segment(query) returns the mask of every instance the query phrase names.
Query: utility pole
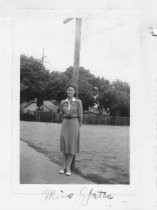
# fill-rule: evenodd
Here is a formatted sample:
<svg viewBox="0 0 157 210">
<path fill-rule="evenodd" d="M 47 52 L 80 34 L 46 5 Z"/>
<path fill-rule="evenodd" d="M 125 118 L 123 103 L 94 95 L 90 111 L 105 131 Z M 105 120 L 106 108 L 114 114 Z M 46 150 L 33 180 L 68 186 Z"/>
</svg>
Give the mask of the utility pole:
<svg viewBox="0 0 157 210">
<path fill-rule="evenodd" d="M 74 59 L 73 76 L 73 82 L 76 87 L 76 97 L 78 97 L 78 84 L 79 72 L 80 60 L 80 56 L 81 40 L 81 28 L 82 18 L 76 18 L 75 27 L 75 44 L 74 55 Z M 75 167 L 75 155 L 74 155 L 71 167 L 73 170 Z M 64 25 L 65 24 L 75 18 L 68 18 L 63 21 Z"/>
<path fill-rule="evenodd" d="M 76 87 L 76 97 L 78 97 L 78 83 L 79 73 L 80 61 L 80 57 L 81 41 L 81 30 L 82 18 L 76 18 L 75 27 L 75 42 L 74 57 L 73 75 L 73 82 Z M 65 24 L 75 18 L 69 18 L 67 19 L 66 19 L 62 22 Z"/>
<path fill-rule="evenodd" d="M 81 27 L 82 19 L 80 18 L 76 18 L 75 29 L 75 44 L 74 59 L 74 63 L 73 78 L 74 85 L 76 86 L 76 97 L 78 97 L 78 82 L 79 74 L 80 60 L 80 56 L 81 40 Z"/>
<path fill-rule="evenodd" d="M 43 67 L 44 57 L 45 59 L 44 52 L 44 47 L 43 49 L 41 61 Z"/>
<path fill-rule="evenodd" d="M 44 66 L 44 62 L 47 63 L 49 62 L 43 60 L 48 56 L 46 56 L 44 54 L 44 47 L 43 49 L 42 56 L 40 60 L 43 68 Z"/>
</svg>

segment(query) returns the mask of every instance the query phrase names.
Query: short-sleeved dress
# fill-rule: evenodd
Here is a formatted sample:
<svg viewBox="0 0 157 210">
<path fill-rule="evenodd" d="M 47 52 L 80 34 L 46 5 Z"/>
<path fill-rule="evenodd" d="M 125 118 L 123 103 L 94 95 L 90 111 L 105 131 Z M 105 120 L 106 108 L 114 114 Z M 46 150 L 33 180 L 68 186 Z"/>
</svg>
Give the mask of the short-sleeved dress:
<svg viewBox="0 0 157 210">
<path fill-rule="evenodd" d="M 80 134 L 79 125 L 82 124 L 83 113 L 82 104 L 81 100 L 75 98 L 74 97 L 70 103 L 68 100 L 68 99 L 61 101 L 60 107 L 63 118 L 61 130 L 60 141 L 60 151 L 64 153 L 65 154 L 69 154 L 74 155 L 79 152 L 80 136 Z"/>
</svg>

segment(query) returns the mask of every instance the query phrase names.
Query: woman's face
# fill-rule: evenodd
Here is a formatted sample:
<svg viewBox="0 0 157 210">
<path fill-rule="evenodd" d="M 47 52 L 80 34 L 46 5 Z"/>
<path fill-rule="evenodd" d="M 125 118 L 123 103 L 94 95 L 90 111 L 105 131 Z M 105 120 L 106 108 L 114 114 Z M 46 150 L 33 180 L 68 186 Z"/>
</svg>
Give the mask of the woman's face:
<svg viewBox="0 0 157 210">
<path fill-rule="evenodd" d="M 67 93 L 68 97 L 73 98 L 71 97 L 75 97 L 74 96 L 75 91 L 73 87 L 69 87 L 67 90 Z"/>
</svg>

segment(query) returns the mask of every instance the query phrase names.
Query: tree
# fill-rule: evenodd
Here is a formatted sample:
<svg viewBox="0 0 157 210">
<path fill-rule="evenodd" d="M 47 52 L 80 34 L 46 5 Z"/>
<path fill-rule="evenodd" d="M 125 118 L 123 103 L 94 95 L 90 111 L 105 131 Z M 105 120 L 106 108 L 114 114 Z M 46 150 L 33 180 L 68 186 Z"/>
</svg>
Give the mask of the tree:
<svg viewBox="0 0 157 210">
<path fill-rule="evenodd" d="M 20 83 L 29 87 L 25 90 L 21 91 L 20 100 L 21 102 L 28 101 L 32 99 L 37 98 L 37 102 L 39 109 L 42 104 L 44 100 L 55 100 L 59 103 L 63 99 L 65 99 L 66 95 L 66 85 L 73 82 L 73 67 L 69 67 L 63 72 L 53 71 L 50 73 L 45 68 L 38 59 L 32 57 L 28 57 L 24 55 L 21 55 L 20 60 Z M 96 77 L 88 70 L 80 66 L 79 71 L 78 87 L 79 85 L 78 93 L 78 97 L 82 100 L 83 106 L 84 111 L 88 111 L 90 106 L 91 108 L 95 102 L 98 106 L 99 114 L 101 114 L 103 109 L 110 111 L 110 116 L 118 116 L 116 115 L 125 116 L 130 116 L 130 88 L 128 83 L 117 80 L 111 83 L 104 78 Z"/>
<path fill-rule="evenodd" d="M 128 83 L 117 80 L 111 83 L 111 90 L 110 97 L 111 95 L 110 102 L 110 107 L 111 115 L 118 115 L 126 117 L 129 117 L 130 115 L 130 88 Z"/>
<path fill-rule="evenodd" d="M 58 102 L 65 98 L 66 96 L 65 88 L 69 81 L 67 77 L 64 73 L 56 72 L 51 72 L 50 74 L 48 87 L 47 88 L 47 99 L 52 99 L 58 101 Z"/>
<path fill-rule="evenodd" d="M 79 98 L 82 100 L 83 108 L 84 111 L 88 111 L 90 107 L 94 105 L 94 100 L 92 92 L 93 88 L 92 84 L 91 82 L 94 76 L 95 75 L 90 74 L 89 70 L 87 70 L 82 67 L 79 68 L 79 72 L 78 87 L 79 85 L 78 94 Z"/>
<path fill-rule="evenodd" d="M 98 90 L 97 91 L 97 95 L 96 102 L 98 106 L 99 114 L 102 114 L 103 109 L 107 110 L 108 106 L 107 104 L 108 96 L 108 91 L 110 88 L 110 82 L 107 80 L 103 78 L 98 77 L 94 79 L 95 83 L 96 86 Z"/>
<path fill-rule="evenodd" d="M 129 117 L 130 115 L 130 88 L 128 83 L 117 80 L 111 83 L 103 78 L 99 78 L 99 77 L 94 81 L 97 81 L 98 92 L 96 100 L 96 102 L 98 105 L 99 114 L 101 114 L 103 109 L 104 109 L 107 111 L 109 110 L 110 115 L 113 116 L 124 116 Z"/>
<path fill-rule="evenodd" d="M 20 83 L 27 86 L 28 88 L 25 92 L 21 92 L 21 102 L 23 101 L 27 101 L 37 98 L 37 104 L 40 109 L 40 105 L 41 106 L 46 95 L 46 90 L 48 83 L 49 75 L 49 71 L 45 69 L 45 68 L 41 63 L 40 61 L 32 57 L 28 57 L 24 55 L 21 55 L 20 58 Z"/>
</svg>

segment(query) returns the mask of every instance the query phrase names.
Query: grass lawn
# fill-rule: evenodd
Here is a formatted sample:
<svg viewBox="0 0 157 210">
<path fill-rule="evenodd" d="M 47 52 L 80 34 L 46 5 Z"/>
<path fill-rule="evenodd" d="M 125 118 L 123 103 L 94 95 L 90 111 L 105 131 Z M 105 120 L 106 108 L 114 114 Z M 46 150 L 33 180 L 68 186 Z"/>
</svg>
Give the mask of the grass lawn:
<svg viewBox="0 0 157 210">
<path fill-rule="evenodd" d="M 94 125 L 83 125 L 80 129 L 81 134 L 80 149 L 80 153 L 76 157 L 76 167 L 75 172 L 84 177 L 93 181 L 98 184 L 129 184 L 129 165 L 130 149 L 129 132 L 130 128 L 126 126 L 116 126 Z M 52 161 L 56 163 L 61 164 L 61 154 L 59 148 L 59 140 L 61 124 L 49 123 L 36 122 L 32 122 L 20 121 L 20 139 L 28 143 L 32 147 L 46 155 Z"/>
</svg>

